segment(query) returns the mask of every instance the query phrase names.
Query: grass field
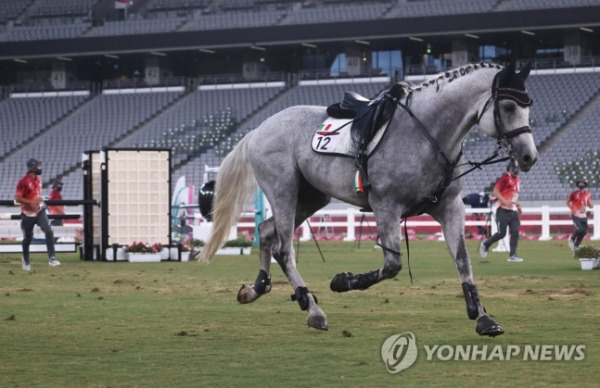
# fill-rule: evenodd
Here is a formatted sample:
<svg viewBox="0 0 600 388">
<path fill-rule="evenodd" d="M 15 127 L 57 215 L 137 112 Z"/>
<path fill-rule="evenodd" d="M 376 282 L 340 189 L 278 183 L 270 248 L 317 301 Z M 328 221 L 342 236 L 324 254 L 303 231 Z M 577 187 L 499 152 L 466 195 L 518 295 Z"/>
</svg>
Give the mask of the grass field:
<svg viewBox="0 0 600 388">
<path fill-rule="evenodd" d="M 0 387 L 216 387 L 229 386 L 372 387 L 393 386 L 414 387 L 548 386 L 597 387 L 600 352 L 599 318 L 600 270 L 581 271 L 564 241 L 521 241 L 519 253 L 524 263 L 507 263 L 505 253 L 490 253 L 485 261 L 478 257 L 475 242 L 468 242 L 480 295 L 489 313 L 504 327 L 506 334 L 495 338 L 481 337 L 475 333 L 475 322 L 468 320 L 458 276 L 442 242 L 411 242 L 411 267 L 415 283 L 410 282 L 406 265 L 396 279 L 380 283 L 368 290 L 337 294 L 328 290 L 332 276 L 341 271 L 363 272 L 382 266 L 381 251 L 364 241 L 358 249 L 351 243 L 320 243 L 327 262 L 322 262 L 313 243 L 301 244 L 298 268 L 329 318 L 329 332 L 305 328 L 306 316 L 290 298 L 292 290 L 278 267 L 273 267 L 273 291 L 250 305 L 239 305 L 235 298 L 241 283 L 253 283 L 259 269 L 256 251 L 250 256 L 219 256 L 210 266 L 194 262 L 132 263 L 81 262 L 76 256 L 60 256 L 63 266 L 50 268 L 41 254 L 33 255 L 32 273 L 22 272 L 19 255 L 0 255 Z M 411 331 L 417 339 L 418 359 L 413 366 L 396 374 L 388 373 L 381 357 L 381 346 L 389 336 Z M 450 349 L 459 346 L 518 347 L 522 353 L 508 360 L 497 357 L 490 361 L 443 360 L 448 352 L 428 359 L 426 349 L 438 345 Z M 584 360 L 523 360 L 524 346 L 585 345 Z"/>
</svg>

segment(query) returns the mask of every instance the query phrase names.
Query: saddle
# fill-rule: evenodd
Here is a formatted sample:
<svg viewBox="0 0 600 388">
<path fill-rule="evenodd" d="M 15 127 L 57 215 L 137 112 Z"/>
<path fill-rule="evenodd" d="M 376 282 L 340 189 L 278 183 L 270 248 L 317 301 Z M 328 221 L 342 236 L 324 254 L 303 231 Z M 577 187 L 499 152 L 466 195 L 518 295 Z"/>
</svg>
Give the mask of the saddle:
<svg viewBox="0 0 600 388">
<path fill-rule="evenodd" d="M 385 123 L 389 122 L 393 115 L 398 101 L 407 94 L 408 84 L 402 83 L 398 83 L 393 85 L 391 89 L 382 92 L 379 96 L 372 100 L 353 92 L 345 92 L 342 102 L 331 105 L 327 108 L 327 114 L 331 117 L 341 119 L 352 119 L 351 136 L 358 149 L 356 157 L 356 166 L 362 180 L 362 187 L 367 188 L 370 186 L 367 175 L 367 156 L 366 151 L 367 147 L 375 135 L 378 129 L 383 127 Z"/>
</svg>

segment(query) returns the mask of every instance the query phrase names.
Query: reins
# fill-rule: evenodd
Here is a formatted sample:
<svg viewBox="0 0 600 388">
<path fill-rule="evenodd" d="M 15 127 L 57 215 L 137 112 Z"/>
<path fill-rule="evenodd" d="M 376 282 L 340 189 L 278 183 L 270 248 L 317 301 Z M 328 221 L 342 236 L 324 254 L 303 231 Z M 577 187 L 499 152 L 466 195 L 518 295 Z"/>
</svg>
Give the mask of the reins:
<svg viewBox="0 0 600 388">
<path fill-rule="evenodd" d="M 501 149 L 499 142 L 496 148 L 490 157 L 487 158 L 480 162 L 476 162 L 468 161 L 465 163 L 458 166 L 469 165 L 473 167 L 452 179 L 455 180 L 460 178 L 477 169 L 481 169 L 482 166 L 494 164 L 506 161 L 510 159 L 510 157 L 503 157 L 496 159 L 494 158 L 498 157 Z"/>
</svg>

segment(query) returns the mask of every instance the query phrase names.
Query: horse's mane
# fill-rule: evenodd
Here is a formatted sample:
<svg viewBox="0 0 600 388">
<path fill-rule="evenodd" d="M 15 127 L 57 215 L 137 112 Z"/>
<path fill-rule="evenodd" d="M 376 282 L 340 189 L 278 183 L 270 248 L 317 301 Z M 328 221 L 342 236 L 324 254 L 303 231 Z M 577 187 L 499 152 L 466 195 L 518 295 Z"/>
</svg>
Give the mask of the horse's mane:
<svg viewBox="0 0 600 388">
<path fill-rule="evenodd" d="M 438 91 L 441 86 L 443 81 L 449 83 L 458 78 L 479 69 L 487 68 L 492 69 L 502 69 L 502 65 L 482 62 L 478 63 L 470 64 L 460 67 L 448 70 L 435 75 L 421 84 L 415 87 L 409 87 L 409 90 L 413 92 L 419 92 L 431 86 L 436 85 L 436 91 Z"/>
</svg>

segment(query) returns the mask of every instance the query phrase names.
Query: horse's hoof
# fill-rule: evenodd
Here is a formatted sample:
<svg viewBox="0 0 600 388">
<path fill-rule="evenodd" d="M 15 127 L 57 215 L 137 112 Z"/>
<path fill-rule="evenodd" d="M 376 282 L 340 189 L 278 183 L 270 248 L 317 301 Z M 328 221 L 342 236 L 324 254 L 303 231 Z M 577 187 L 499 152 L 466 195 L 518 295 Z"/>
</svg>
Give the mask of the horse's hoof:
<svg viewBox="0 0 600 388">
<path fill-rule="evenodd" d="M 328 330 L 328 325 L 326 317 L 322 315 L 312 314 L 310 314 L 307 319 L 307 324 L 309 328 L 311 327 L 320 330 Z"/>
<path fill-rule="evenodd" d="M 349 278 L 353 277 L 353 274 L 349 272 L 339 273 L 339 274 L 335 275 L 330 284 L 330 289 L 335 292 L 346 292 L 351 290 Z"/>
<path fill-rule="evenodd" d="M 498 323 L 487 315 L 483 315 L 477 319 L 476 331 L 479 335 L 483 336 L 487 336 L 494 337 L 500 335 L 504 333 L 504 331 Z"/>
<path fill-rule="evenodd" d="M 254 302 L 260 295 L 255 292 L 252 286 L 248 285 L 242 285 L 237 295 L 237 301 L 241 304 L 246 304 Z"/>
</svg>

